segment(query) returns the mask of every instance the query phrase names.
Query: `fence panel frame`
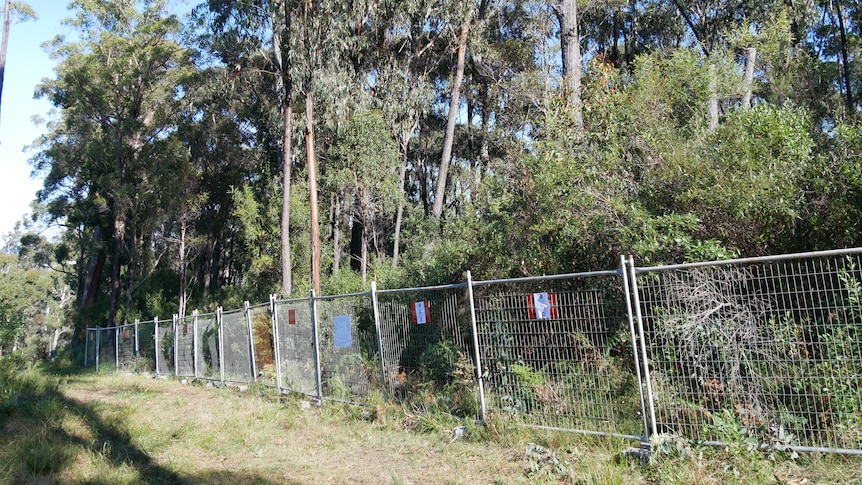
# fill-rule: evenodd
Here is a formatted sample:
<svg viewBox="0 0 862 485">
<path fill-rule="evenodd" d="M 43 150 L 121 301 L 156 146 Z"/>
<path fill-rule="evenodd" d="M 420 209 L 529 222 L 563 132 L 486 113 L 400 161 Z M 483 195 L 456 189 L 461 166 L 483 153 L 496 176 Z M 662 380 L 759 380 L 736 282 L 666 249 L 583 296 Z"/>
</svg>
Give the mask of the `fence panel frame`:
<svg viewBox="0 0 862 485">
<path fill-rule="evenodd" d="M 727 268 L 758 268 L 762 265 L 797 262 L 809 263 L 814 267 L 818 263 L 821 270 L 825 261 L 840 266 L 841 257 L 856 257 L 858 262 L 862 255 L 862 248 L 849 248 L 840 250 L 820 251 L 714 261 L 637 268 L 634 259 L 630 257 L 630 280 L 633 287 L 632 291 L 636 302 L 636 316 L 641 333 L 642 355 L 645 371 L 649 372 L 647 337 L 644 333 L 644 316 L 641 308 L 646 304 L 640 300 L 640 294 L 647 291 L 643 285 L 638 286 L 638 275 L 665 274 L 695 270 L 715 270 Z M 781 443 L 791 449 L 801 452 L 817 452 L 856 455 L 862 455 L 862 440 L 857 440 L 858 446 L 854 448 L 831 446 L 812 443 L 799 445 Z M 649 394 L 653 434 L 658 435 L 657 425 L 659 421 L 655 407 L 658 397 L 651 389 L 654 378 L 649 373 L 644 377 Z M 805 278 L 810 284 L 811 278 L 810 273 L 778 272 L 773 274 L 772 279 L 767 280 L 767 284 L 774 284 L 774 279 Z M 825 298 L 835 292 L 826 285 L 819 286 L 820 281 L 809 287 L 812 293 L 823 294 L 819 296 Z M 714 439 L 698 439 L 683 435 L 684 439 L 706 445 L 724 446 L 728 443 Z M 764 448 L 773 448 L 773 440 L 761 439 L 759 447 Z M 830 434 L 838 431 L 811 427 L 812 432 Z M 799 311 L 823 311 L 823 308 L 807 308 L 803 306 Z M 798 302 L 782 300 L 791 307 Z M 855 356 L 860 360 L 855 363 L 862 366 L 862 356 Z M 759 296 L 764 299 L 774 295 L 768 294 Z M 748 304 L 753 301 L 751 297 L 746 296 Z M 776 302 L 767 300 L 768 305 Z M 768 307 L 769 312 L 777 309 Z M 805 342 L 794 341 L 799 345 Z"/>
</svg>

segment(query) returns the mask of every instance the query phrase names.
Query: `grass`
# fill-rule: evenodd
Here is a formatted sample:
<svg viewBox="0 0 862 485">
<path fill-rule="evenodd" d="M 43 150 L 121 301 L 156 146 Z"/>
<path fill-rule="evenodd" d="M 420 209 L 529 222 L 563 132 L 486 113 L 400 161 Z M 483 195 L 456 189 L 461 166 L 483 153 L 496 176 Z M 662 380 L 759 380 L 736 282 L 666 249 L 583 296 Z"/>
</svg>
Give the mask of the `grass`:
<svg viewBox="0 0 862 485">
<path fill-rule="evenodd" d="M 646 466 L 620 459 L 620 452 L 632 443 L 617 440 L 526 429 L 506 416 L 491 416 L 485 426 L 441 414 L 424 415 L 378 398 L 368 409 L 335 403 L 305 409 L 298 398 L 278 395 L 268 389 L 254 386 L 247 392 L 151 378 L 140 375 L 82 373 L 73 369 L 38 367 L 17 368 L 0 361 L 0 483 L 396 483 L 582 483 L 586 484 L 679 483 L 862 483 L 862 459 L 836 456 L 804 455 L 794 460 L 785 454 L 750 451 L 743 447 L 701 448 L 675 443 L 661 445 Z M 469 431 L 466 437 L 456 436 L 452 429 L 463 424 Z"/>
</svg>

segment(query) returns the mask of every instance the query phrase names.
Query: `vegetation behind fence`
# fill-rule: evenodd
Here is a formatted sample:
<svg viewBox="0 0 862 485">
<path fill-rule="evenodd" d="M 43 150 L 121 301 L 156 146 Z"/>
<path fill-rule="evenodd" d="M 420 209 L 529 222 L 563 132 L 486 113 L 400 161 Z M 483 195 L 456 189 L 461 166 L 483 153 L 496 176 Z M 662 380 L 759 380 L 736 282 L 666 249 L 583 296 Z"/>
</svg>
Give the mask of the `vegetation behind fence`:
<svg viewBox="0 0 862 485">
<path fill-rule="evenodd" d="M 475 281 L 438 287 L 376 290 L 355 294 L 280 300 L 246 308 L 110 328 L 87 330 L 87 364 L 230 382 L 257 382 L 317 398 L 363 404 L 377 395 L 411 404 L 416 408 L 485 420 L 491 414 L 514 414 L 531 426 L 645 440 L 651 437 L 678 437 L 715 444 L 740 435 L 761 445 L 862 455 L 862 249 L 847 250 L 637 269 L 632 258 L 622 258 L 619 270 L 494 281 Z"/>
</svg>

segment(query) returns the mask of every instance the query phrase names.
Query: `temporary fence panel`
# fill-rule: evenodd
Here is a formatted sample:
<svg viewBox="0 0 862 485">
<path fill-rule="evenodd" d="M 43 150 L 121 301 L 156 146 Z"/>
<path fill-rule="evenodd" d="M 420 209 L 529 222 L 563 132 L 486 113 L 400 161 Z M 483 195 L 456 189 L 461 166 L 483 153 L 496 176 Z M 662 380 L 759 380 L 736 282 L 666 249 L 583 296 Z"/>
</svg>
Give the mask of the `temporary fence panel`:
<svg viewBox="0 0 862 485">
<path fill-rule="evenodd" d="M 98 358 L 99 370 L 106 369 L 115 369 L 117 365 L 117 350 L 116 327 L 102 328 L 98 329 L 98 333 L 96 339 L 98 351 Z"/>
<path fill-rule="evenodd" d="M 97 356 L 99 351 L 97 341 L 97 337 L 100 329 L 95 328 L 87 328 L 86 332 L 85 349 L 85 356 L 84 365 L 85 367 L 92 366 L 97 366 Z"/>
<path fill-rule="evenodd" d="M 155 357 L 156 361 L 155 366 L 156 373 L 160 375 L 175 375 L 175 365 L 174 361 L 175 355 L 174 349 L 175 345 L 175 329 L 173 320 L 162 320 L 155 322 L 156 328 L 154 335 L 156 339 Z"/>
<path fill-rule="evenodd" d="M 221 378 L 219 344 L 219 329 L 216 313 L 197 314 L 197 324 L 195 329 L 197 346 L 195 355 L 196 363 L 196 377 L 206 379 L 218 380 Z"/>
<path fill-rule="evenodd" d="M 249 327 L 245 310 L 222 312 L 222 350 L 224 354 L 224 380 L 232 382 L 253 382 L 251 347 L 249 337 Z"/>
<path fill-rule="evenodd" d="M 154 372 L 155 344 L 155 320 L 148 320 L 150 321 L 138 322 L 136 331 L 137 353 L 137 371 L 142 372 Z"/>
<path fill-rule="evenodd" d="M 278 364 L 280 369 L 281 382 L 277 386 L 291 391 L 314 396 L 318 395 L 316 372 L 316 365 L 314 332 L 311 314 L 311 302 L 308 298 L 301 300 L 279 301 L 274 302 L 276 324 L 278 339 Z"/>
<path fill-rule="evenodd" d="M 118 344 L 117 342 L 118 355 L 117 362 L 119 368 L 129 371 L 136 371 L 136 353 L 135 324 L 128 324 L 118 327 L 117 332 Z"/>
<path fill-rule="evenodd" d="M 519 414 L 528 425 L 583 432 L 640 438 L 646 433 L 640 415 L 641 406 L 630 335 L 625 310 L 625 296 L 621 288 L 623 279 L 621 271 L 604 272 L 549 278 L 527 278 L 519 280 L 480 282 L 474 283 L 474 295 L 482 369 L 487 377 L 484 383 L 488 405 L 494 412 Z"/>
<path fill-rule="evenodd" d="M 275 364 L 275 343 L 272 331 L 272 318 L 269 304 L 260 304 L 249 307 L 249 316 L 252 331 L 254 355 L 254 360 L 257 373 L 257 380 L 262 384 L 274 386 L 277 384 L 276 380 L 277 374 Z"/>
<path fill-rule="evenodd" d="M 194 377 L 194 325 L 195 317 L 192 315 L 178 320 L 176 332 L 176 346 L 175 350 L 176 356 L 176 375 L 184 377 Z"/>
<path fill-rule="evenodd" d="M 317 308 L 318 346 L 320 358 L 322 397 L 350 402 L 364 402 L 372 388 L 381 389 L 380 365 L 377 336 L 370 293 L 334 297 L 318 298 L 316 302 Z"/>
<path fill-rule="evenodd" d="M 457 415 L 476 417 L 480 415 L 478 391 L 476 378 L 467 284 L 440 287 L 377 291 L 380 328 L 381 350 L 388 394 L 398 399 L 407 400 L 423 397 L 435 399 L 435 404 Z"/>
<path fill-rule="evenodd" d="M 642 268 L 636 271 L 657 432 L 708 442 L 722 442 L 737 430 L 764 445 L 789 445 L 805 449 L 848 452 L 862 451 L 862 261 L 858 250 L 764 258 L 719 263 Z"/>
</svg>

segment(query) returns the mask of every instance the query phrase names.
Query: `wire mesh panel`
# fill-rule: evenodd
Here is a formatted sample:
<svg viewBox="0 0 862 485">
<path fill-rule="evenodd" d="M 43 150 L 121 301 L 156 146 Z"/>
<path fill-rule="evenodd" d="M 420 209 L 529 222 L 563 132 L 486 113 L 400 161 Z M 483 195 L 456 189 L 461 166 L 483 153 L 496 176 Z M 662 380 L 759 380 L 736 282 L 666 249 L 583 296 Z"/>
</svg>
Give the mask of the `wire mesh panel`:
<svg viewBox="0 0 862 485">
<path fill-rule="evenodd" d="M 136 344 L 135 337 L 135 328 L 134 324 L 129 324 L 118 327 L 117 332 L 118 344 L 117 342 L 118 357 L 117 361 L 119 368 L 128 371 L 136 371 L 136 357 L 135 348 Z"/>
<path fill-rule="evenodd" d="M 483 372 L 487 375 L 485 388 L 489 409 L 499 412 L 520 414 L 528 424 L 577 431 L 640 437 L 645 432 L 640 414 L 641 404 L 634 364 L 632 345 L 627 323 L 621 273 L 605 272 L 592 275 L 559 279 L 534 279 L 517 282 L 476 283 L 474 294 Z"/>
<path fill-rule="evenodd" d="M 174 348 L 175 344 L 173 320 L 162 320 L 156 322 L 157 330 L 153 337 L 157 339 L 155 343 L 155 354 L 157 373 L 160 375 L 173 375 L 175 371 L 174 355 Z"/>
<path fill-rule="evenodd" d="M 317 300 L 318 316 L 319 348 L 321 363 L 322 389 L 323 397 L 352 402 L 362 402 L 369 394 L 372 388 L 381 389 L 380 360 L 373 311 L 370 294 L 360 294 L 321 299 Z"/>
<path fill-rule="evenodd" d="M 216 313 L 210 313 L 208 314 L 198 314 L 196 330 L 197 334 L 197 351 L 195 355 L 197 365 L 196 367 L 197 373 L 195 377 L 209 379 L 221 379 L 219 347 L 219 331 Z"/>
<path fill-rule="evenodd" d="M 278 340 L 278 350 L 281 379 L 280 387 L 296 392 L 312 395 L 317 395 L 316 368 L 313 325 L 311 315 L 311 302 L 308 298 L 304 300 L 278 301 L 275 305 Z"/>
<path fill-rule="evenodd" d="M 194 377 L 194 316 L 188 316 L 178 321 L 176 333 L 176 375 L 186 377 Z"/>
<path fill-rule="evenodd" d="M 86 328 L 86 335 L 85 356 L 84 365 L 85 367 L 92 366 L 96 366 L 96 357 L 99 351 L 97 344 L 97 336 L 100 329 L 94 328 Z"/>
<path fill-rule="evenodd" d="M 116 370 L 116 326 L 109 328 L 99 328 L 97 336 L 99 370 Z"/>
<path fill-rule="evenodd" d="M 253 382 L 251 355 L 251 349 L 245 310 L 236 310 L 222 313 L 222 341 L 224 356 L 224 380 L 235 382 Z"/>
<path fill-rule="evenodd" d="M 377 293 L 383 358 L 389 394 L 399 399 L 410 400 L 418 398 L 432 398 L 436 404 L 457 415 L 477 417 L 481 412 L 478 402 L 478 388 L 476 384 L 469 303 L 466 284 L 458 286 L 407 290 L 384 290 Z"/>
<path fill-rule="evenodd" d="M 254 359 L 258 375 L 257 376 L 258 381 L 264 384 L 275 386 L 276 382 L 275 353 L 274 354 L 275 344 L 272 332 L 272 317 L 270 313 L 269 303 L 252 306 L 249 309 L 249 315 L 251 320 L 253 341 Z"/>
<path fill-rule="evenodd" d="M 137 343 L 138 347 L 137 370 L 140 372 L 154 372 L 155 344 L 155 321 L 146 321 L 144 322 L 139 322 L 137 326 Z"/>
<path fill-rule="evenodd" d="M 862 449 L 862 263 L 859 252 L 843 254 L 803 255 L 781 259 L 742 260 L 736 263 L 638 270 L 637 278 L 658 432 L 704 441 L 726 441 L 728 429 L 739 430 L 765 444 L 777 443 L 822 449 Z"/>
</svg>

